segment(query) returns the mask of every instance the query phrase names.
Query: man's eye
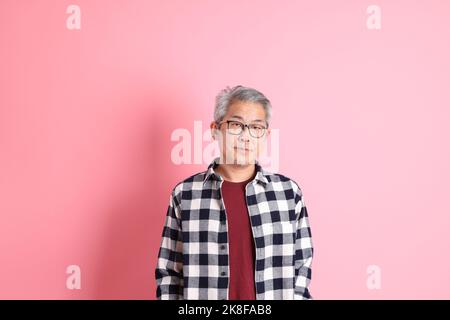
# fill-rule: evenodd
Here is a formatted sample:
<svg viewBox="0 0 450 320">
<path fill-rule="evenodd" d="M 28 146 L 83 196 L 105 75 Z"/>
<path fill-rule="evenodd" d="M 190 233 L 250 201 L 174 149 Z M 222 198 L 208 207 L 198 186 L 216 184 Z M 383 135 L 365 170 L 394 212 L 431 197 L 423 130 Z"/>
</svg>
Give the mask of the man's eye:
<svg viewBox="0 0 450 320">
<path fill-rule="evenodd" d="M 240 127 L 241 126 L 240 123 L 236 122 L 230 122 L 231 127 L 236 128 Z"/>
<path fill-rule="evenodd" d="M 251 128 L 255 130 L 263 130 L 264 128 L 264 127 L 257 125 L 251 125 Z"/>
</svg>

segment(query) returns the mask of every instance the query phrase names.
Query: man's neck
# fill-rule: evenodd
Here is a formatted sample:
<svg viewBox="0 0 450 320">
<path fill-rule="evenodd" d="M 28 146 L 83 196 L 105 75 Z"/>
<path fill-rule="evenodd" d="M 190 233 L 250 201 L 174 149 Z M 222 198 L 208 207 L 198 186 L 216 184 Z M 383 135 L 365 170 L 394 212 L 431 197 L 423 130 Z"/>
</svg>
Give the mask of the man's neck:
<svg viewBox="0 0 450 320">
<path fill-rule="evenodd" d="M 232 182 L 240 182 L 245 181 L 253 177 L 255 170 L 255 164 L 239 165 L 241 164 L 220 164 L 215 168 L 215 172 L 219 174 L 224 180 Z"/>
</svg>

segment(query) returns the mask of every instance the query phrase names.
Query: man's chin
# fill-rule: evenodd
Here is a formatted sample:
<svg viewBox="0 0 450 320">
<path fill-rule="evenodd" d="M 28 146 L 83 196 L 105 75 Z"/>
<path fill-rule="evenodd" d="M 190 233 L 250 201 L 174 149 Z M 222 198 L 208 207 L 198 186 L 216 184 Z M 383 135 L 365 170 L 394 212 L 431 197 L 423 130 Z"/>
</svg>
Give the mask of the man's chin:
<svg viewBox="0 0 450 320">
<path fill-rule="evenodd" d="M 241 155 L 237 154 L 234 158 L 233 160 L 233 164 L 240 165 L 250 165 L 255 163 L 255 161 L 253 157 L 249 157 L 248 155 Z"/>
</svg>

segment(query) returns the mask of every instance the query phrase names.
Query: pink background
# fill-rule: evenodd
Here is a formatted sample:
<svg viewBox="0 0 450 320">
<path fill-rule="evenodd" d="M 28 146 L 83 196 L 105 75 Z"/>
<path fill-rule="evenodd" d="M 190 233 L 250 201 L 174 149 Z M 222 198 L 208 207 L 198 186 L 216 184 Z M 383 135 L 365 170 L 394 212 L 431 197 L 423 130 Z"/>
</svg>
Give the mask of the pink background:
<svg viewBox="0 0 450 320">
<path fill-rule="evenodd" d="M 316 299 L 450 298 L 450 143 L 450 2 L 446 1 L 143 1 L 0 1 L 0 298 L 49 299 L 155 299 L 154 269 L 171 188 L 182 179 L 205 168 L 206 164 L 174 165 L 169 157 L 175 143 L 169 139 L 176 128 L 185 128 L 192 132 L 194 121 L 203 121 L 203 131 L 212 119 L 214 97 L 223 86 L 240 84 L 257 88 L 272 100 L 274 117 L 271 126 L 280 130 L 280 172 L 296 180 L 302 186 L 309 211 L 315 249 L 311 292 Z M 81 30 L 66 29 L 66 7 L 72 3 L 81 7 Z M 81 290 L 66 289 L 66 267 L 73 264 L 81 266 Z M 373 3 L 381 7 L 381 30 L 368 30 L 366 8 Z M 370 290 L 366 287 L 368 265 L 381 267 L 381 290 Z"/>
</svg>

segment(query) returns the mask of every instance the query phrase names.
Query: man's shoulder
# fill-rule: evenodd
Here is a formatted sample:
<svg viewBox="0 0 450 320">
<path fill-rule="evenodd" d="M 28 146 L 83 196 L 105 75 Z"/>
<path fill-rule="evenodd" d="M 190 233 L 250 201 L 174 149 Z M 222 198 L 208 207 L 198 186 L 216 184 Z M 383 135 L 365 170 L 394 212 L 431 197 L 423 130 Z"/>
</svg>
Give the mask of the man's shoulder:
<svg viewBox="0 0 450 320">
<path fill-rule="evenodd" d="M 299 183 L 295 180 L 282 173 L 274 173 L 264 170 L 263 169 L 263 173 L 269 182 L 269 183 L 276 184 L 284 186 L 284 188 L 292 188 L 295 192 L 299 192 L 301 195 L 301 189 Z"/>
<path fill-rule="evenodd" d="M 175 184 L 175 185 L 172 189 L 172 195 L 177 196 L 184 190 L 190 190 L 194 188 L 194 184 L 196 184 L 203 183 L 205 176 L 207 172 L 205 169 L 204 171 L 198 172 L 187 177 Z M 196 188 L 199 188 L 200 184 L 199 186 Z"/>
</svg>

